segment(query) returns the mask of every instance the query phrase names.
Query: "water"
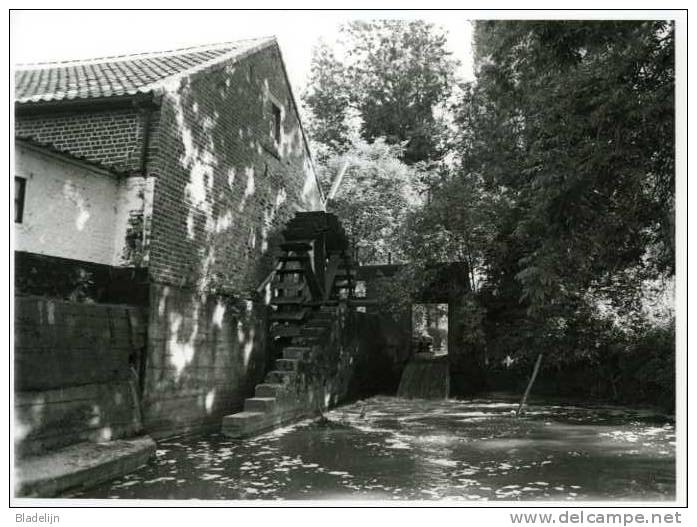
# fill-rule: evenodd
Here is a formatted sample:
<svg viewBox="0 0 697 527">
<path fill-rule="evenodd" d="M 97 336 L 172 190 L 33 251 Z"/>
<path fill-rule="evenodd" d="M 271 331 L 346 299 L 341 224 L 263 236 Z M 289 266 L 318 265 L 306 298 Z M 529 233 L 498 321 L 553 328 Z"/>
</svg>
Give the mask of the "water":
<svg viewBox="0 0 697 527">
<path fill-rule="evenodd" d="M 450 379 L 449 368 L 449 363 L 446 356 L 439 357 L 433 356 L 429 356 L 426 358 L 414 360 L 407 363 L 402 374 L 397 393 L 399 397 L 408 398 L 433 399 L 447 399 L 449 392 L 449 383 Z"/>
<path fill-rule="evenodd" d="M 376 397 L 328 412 L 329 424 L 305 421 L 250 440 L 238 441 L 219 436 L 178 438 L 158 443 L 156 458 L 144 468 L 110 483 L 74 496 L 79 498 L 180 499 L 340 499 L 363 500 L 534 500 L 555 501 L 636 500 L 647 501 L 675 499 L 675 429 L 671 419 L 654 412 L 606 406 L 576 406 L 568 404 L 531 404 L 525 418 L 514 418 L 515 400 L 502 398 L 436 401 Z"/>
</svg>

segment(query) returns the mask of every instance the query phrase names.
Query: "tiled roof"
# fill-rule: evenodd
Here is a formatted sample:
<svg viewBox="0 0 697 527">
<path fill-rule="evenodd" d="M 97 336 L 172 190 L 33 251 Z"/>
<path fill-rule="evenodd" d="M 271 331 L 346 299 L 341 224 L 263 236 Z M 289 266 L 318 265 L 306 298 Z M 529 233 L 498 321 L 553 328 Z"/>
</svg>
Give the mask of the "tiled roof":
<svg viewBox="0 0 697 527">
<path fill-rule="evenodd" d="M 127 95 L 149 92 L 176 75 L 184 75 L 207 67 L 221 61 L 230 59 L 267 46 L 276 41 L 272 38 L 261 38 L 232 42 L 210 46 L 152 53 L 76 61 L 17 66 L 15 74 L 15 98 L 19 103 L 81 99 Z"/>
</svg>

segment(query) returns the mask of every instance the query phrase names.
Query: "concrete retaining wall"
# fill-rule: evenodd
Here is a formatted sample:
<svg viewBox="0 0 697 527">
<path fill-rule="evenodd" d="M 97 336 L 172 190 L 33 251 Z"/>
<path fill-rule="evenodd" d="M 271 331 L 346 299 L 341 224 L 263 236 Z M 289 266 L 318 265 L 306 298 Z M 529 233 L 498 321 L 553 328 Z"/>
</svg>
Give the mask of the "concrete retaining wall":
<svg viewBox="0 0 697 527">
<path fill-rule="evenodd" d="M 15 446 L 17 455 L 34 454 L 86 440 L 105 440 L 133 435 L 141 428 L 136 375 L 138 358 L 144 347 L 145 318 L 141 309 L 127 306 L 66 302 L 37 297 L 15 297 L 15 401 Z"/>
</svg>

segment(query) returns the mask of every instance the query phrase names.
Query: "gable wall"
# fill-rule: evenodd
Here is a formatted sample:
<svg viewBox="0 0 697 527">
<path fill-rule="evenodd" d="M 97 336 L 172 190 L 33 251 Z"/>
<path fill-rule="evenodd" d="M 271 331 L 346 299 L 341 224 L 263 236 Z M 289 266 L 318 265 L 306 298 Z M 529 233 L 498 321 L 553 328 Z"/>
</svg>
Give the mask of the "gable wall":
<svg viewBox="0 0 697 527">
<path fill-rule="evenodd" d="M 243 296 L 256 286 L 269 271 L 269 253 L 283 226 L 296 210 L 318 210 L 321 205 L 315 180 L 307 168 L 308 162 L 298 121 L 292 106 L 278 51 L 273 46 L 244 59 L 240 63 L 197 74 L 163 97 L 158 130 L 154 139 L 157 155 L 150 168 L 157 179 L 154 201 L 150 259 L 151 274 L 156 282 Z M 284 106 L 283 143 L 279 151 L 270 136 L 272 119 L 271 99 Z"/>
<path fill-rule="evenodd" d="M 153 135 L 153 157 L 149 170 L 156 180 L 152 217 L 149 268 L 151 278 L 147 360 L 143 415 L 146 431 L 159 437 L 194 430 L 219 429 L 222 416 L 238 411 L 264 376 L 270 350 L 266 337 L 266 304 L 251 293 L 271 270 L 272 250 L 284 225 L 297 210 L 317 210 L 321 205 L 315 179 L 310 172 L 299 124 L 293 109 L 277 49 L 270 47 L 236 64 L 197 74 L 163 96 L 157 131 Z M 284 107 L 282 148 L 276 149 L 271 135 L 272 115 L 271 99 Z"/>
<path fill-rule="evenodd" d="M 142 117 L 137 109 L 106 109 L 97 111 L 78 111 L 32 115 L 17 114 L 15 121 L 15 135 L 19 138 L 31 139 L 36 142 L 53 146 L 58 150 L 122 171 L 134 171 L 140 169 L 143 128 Z"/>
</svg>

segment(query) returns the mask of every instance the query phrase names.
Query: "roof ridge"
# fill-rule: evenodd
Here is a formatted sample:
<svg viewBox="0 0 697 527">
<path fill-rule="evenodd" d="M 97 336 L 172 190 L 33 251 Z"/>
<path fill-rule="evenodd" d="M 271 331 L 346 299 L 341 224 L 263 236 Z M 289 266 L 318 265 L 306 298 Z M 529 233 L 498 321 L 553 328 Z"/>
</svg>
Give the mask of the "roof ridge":
<svg viewBox="0 0 697 527">
<path fill-rule="evenodd" d="M 168 50 L 156 51 L 81 59 L 15 64 L 15 71 L 27 71 L 60 67 L 66 67 L 95 64 L 122 62 L 159 57 L 165 57 L 183 54 L 219 50 L 228 47 L 245 43 L 257 42 L 260 44 L 266 41 L 277 41 L 276 37 L 272 35 L 263 37 L 243 39 L 239 40 L 193 46 Z"/>
</svg>

